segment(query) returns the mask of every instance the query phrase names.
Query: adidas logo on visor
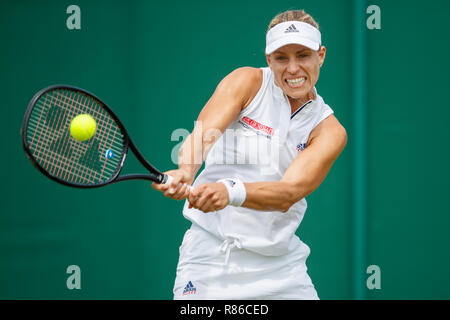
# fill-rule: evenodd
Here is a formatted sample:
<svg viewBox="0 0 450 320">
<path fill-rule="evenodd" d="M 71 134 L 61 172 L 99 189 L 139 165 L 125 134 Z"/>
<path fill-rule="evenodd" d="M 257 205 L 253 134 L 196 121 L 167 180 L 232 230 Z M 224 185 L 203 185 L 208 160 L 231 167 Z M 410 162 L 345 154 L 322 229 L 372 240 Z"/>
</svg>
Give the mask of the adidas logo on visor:
<svg viewBox="0 0 450 320">
<path fill-rule="evenodd" d="M 293 25 L 291 25 L 286 29 L 284 33 L 299 32 L 299 30 L 294 26 L 296 25 L 291 24 Z"/>
</svg>

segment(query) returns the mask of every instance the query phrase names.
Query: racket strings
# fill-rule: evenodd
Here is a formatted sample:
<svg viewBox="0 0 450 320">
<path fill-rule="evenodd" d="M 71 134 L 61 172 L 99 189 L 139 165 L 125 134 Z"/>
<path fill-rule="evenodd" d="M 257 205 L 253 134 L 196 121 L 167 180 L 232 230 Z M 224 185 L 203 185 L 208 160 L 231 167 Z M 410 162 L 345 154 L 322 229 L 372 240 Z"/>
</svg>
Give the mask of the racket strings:
<svg viewBox="0 0 450 320">
<path fill-rule="evenodd" d="M 51 157 L 52 153 L 48 151 L 55 151 L 62 154 L 62 150 L 57 150 L 62 141 L 66 141 L 68 139 L 60 139 L 59 130 L 57 132 L 53 129 L 60 128 L 65 119 L 65 112 L 58 112 L 58 110 L 62 110 L 61 108 L 62 96 L 57 96 L 55 101 L 55 105 L 52 106 L 52 103 L 50 103 L 50 107 L 47 111 L 44 123 L 47 125 L 43 135 L 44 139 L 44 143 L 49 146 L 46 154 L 45 152 L 41 159 L 43 162 L 44 167 L 48 172 L 50 167 L 50 173 L 54 175 L 53 170 L 57 168 L 57 167 L 61 168 L 61 166 L 55 166 L 55 159 L 57 160 L 57 164 L 61 163 L 64 167 L 66 161 L 62 161 L 68 158 L 67 157 L 61 158 Z M 41 148 L 39 148 L 38 154 L 33 154 L 39 159 Z M 54 97 L 54 94 L 52 94 L 52 101 Z M 48 131 L 49 128 L 53 130 Z M 53 161 L 48 161 L 50 159 Z M 65 145 L 63 142 L 63 146 Z"/>
<path fill-rule="evenodd" d="M 97 170 L 99 166 L 97 161 L 94 160 L 99 157 L 93 156 L 95 153 L 85 152 L 79 157 L 78 161 L 82 164 L 81 174 L 72 175 L 71 171 L 68 177 L 71 182 L 79 183 L 81 182 L 86 183 L 86 179 L 84 178 L 83 181 L 80 181 L 79 176 L 84 177 L 87 172 L 91 175 L 91 172 L 87 171 L 87 168 L 90 166 Z M 77 102 L 75 105 L 81 107 L 83 112 L 88 111 L 85 109 L 90 107 L 89 103 L 85 98 L 84 102 L 82 97 L 81 103 Z M 56 118 L 56 125 L 52 124 L 52 122 L 49 122 L 49 126 L 55 128 L 59 128 L 62 121 L 58 121 L 61 117 Z M 69 101 L 73 106 L 74 99 L 71 99 L 72 95 L 69 95 L 68 100 L 66 97 L 64 102 Z M 65 130 L 67 137 L 60 140 L 57 145 L 60 145 L 60 141 L 67 141 L 68 135 L 68 130 Z M 88 151 L 92 151 L 98 149 L 88 144 Z M 74 116 L 70 111 L 73 111 L 73 109 L 69 109 L 69 118 Z M 92 110 L 96 111 L 96 109 L 93 109 L 94 105 L 92 101 L 91 108 L 91 112 Z M 91 165 L 89 162 L 90 158 L 95 161 Z M 77 154 L 80 154 L 79 150 L 80 144 L 78 144 L 77 149 L 78 149 Z M 102 121 L 99 121 L 99 129 L 101 129 L 101 125 Z M 96 139 L 91 141 L 95 144 Z M 74 177 L 79 179 L 73 180 Z M 78 95 L 78 100 L 80 98 Z M 51 173 L 55 174 L 53 171 Z M 88 181 L 90 181 L 89 176 Z"/>
<path fill-rule="evenodd" d="M 67 161 L 71 162 L 70 164 L 74 166 L 77 166 L 79 171 L 87 167 L 84 167 L 79 163 L 71 159 Z M 60 154 L 50 151 L 52 157 L 58 158 L 64 161 L 68 159 L 65 158 Z M 90 168 L 87 168 L 88 171 L 89 169 L 89 173 L 92 174 L 98 178 L 100 178 L 100 174 Z M 72 173 L 74 177 L 78 178 L 78 179 L 83 181 L 84 177 L 80 175 L 79 176 L 75 170 L 73 173 Z M 55 166 L 58 169 L 66 170 L 66 167 L 63 167 L 57 163 Z M 35 159 L 39 160 L 43 159 L 37 158 Z M 114 172 L 110 171 L 111 175 Z"/>
<path fill-rule="evenodd" d="M 82 184 L 96 184 L 107 180 L 117 171 L 123 151 L 123 136 L 114 120 L 99 102 L 85 94 L 74 90 L 64 89 L 54 89 L 41 96 L 35 104 L 29 118 L 27 130 L 27 139 L 34 158 L 49 174 L 67 182 Z M 97 130 L 94 137 L 84 142 L 77 141 L 70 136 L 70 121 L 77 115 L 83 113 L 91 114 L 97 123 Z M 107 153 L 112 154 L 117 154 L 117 156 L 108 156 Z"/>
<path fill-rule="evenodd" d="M 111 137 L 108 137 L 105 141 L 106 143 L 110 143 L 115 152 L 120 152 L 123 146 L 117 139 L 112 141 Z M 29 120 L 29 124 L 28 125 L 30 129 L 36 129 L 38 126 L 40 122 L 41 117 L 37 118 L 36 114 L 35 116 L 32 115 Z M 36 108 L 37 110 L 41 109 L 42 111 L 45 106 L 46 105 L 43 105 L 38 102 L 37 104 L 36 102 Z M 44 135 L 44 139 L 49 137 L 49 133 L 43 132 L 40 134 Z M 64 131 L 64 133 L 60 133 L 59 131 L 55 133 L 55 137 L 65 133 L 68 131 Z M 34 139 L 34 135 L 30 145 L 33 146 Z M 47 123 L 48 121 L 48 116 L 47 118 Z"/>
<path fill-rule="evenodd" d="M 43 122 L 47 124 L 47 127 L 45 133 L 46 138 L 45 143 L 47 146 L 50 141 L 49 150 L 59 152 L 58 148 L 61 144 L 61 141 L 63 141 L 63 148 L 66 144 L 65 143 L 68 139 L 68 137 L 61 139 L 59 136 L 59 130 L 64 122 L 67 122 L 66 116 L 66 112 L 57 112 L 61 110 L 61 104 L 63 96 L 57 94 L 56 98 L 55 105 L 50 107 L 47 112 L 46 121 Z M 51 153 L 47 152 L 43 158 L 45 166 L 45 168 L 50 174 L 55 175 L 54 171 L 56 168 L 55 164 L 55 160 L 57 160 L 57 164 L 62 161 L 61 165 L 65 167 L 67 160 L 67 156 L 61 158 L 51 157 Z M 49 133 L 52 138 L 46 135 L 48 128 L 53 129 Z M 39 158 L 40 153 L 36 156 Z M 68 99 L 65 96 L 64 100 Z M 59 100 L 59 106 L 58 103 L 58 98 Z M 71 95 L 75 93 L 72 92 Z M 55 131 L 56 128 L 58 131 Z M 72 149 L 68 149 L 71 151 Z"/>
<path fill-rule="evenodd" d="M 99 148 L 97 139 L 92 139 L 88 149 L 88 152 L 82 153 L 81 157 L 77 160 L 85 166 L 82 170 L 82 176 L 87 175 L 87 169 L 85 168 L 91 167 L 97 172 L 99 171 L 101 166 L 99 162 L 99 154 L 98 152 Z M 96 110 L 100 111 L 102 110 L 100 106 L 92 101 L 89 112 L 85 108 L 84 113 L 90 113 L 96 117 L 101 113 Z M 101 133 L 102 128 L 108 124 L 103 125 L 105 121 L 105 117 L 100 117 L 98 124 L 98 129 Z M 88 107 L 89 109 L 89 102 L 83 104 L 79 104 L 79 106 Z M 89 172 L 89 176 L 86 177 L 89 184 L 92 172 Z M 70 96 L 69 101 L 75 102 Z M 72 182 L 80 183 L 81 181 L 76 180 Z M 79 149 L 80 144 L 78 144 L 77 149 Z M 101 179 L 102 174 L 99 178 Z"/>
<path fill-rule="evenodd" d="M 62 139 L 58 134 L 65 121 L 67 122 L 66 114 L 65 110 L 61 108 L 62 96 L 57 96 L 55 105 L 48 109 L 47 115 L 44 123 L 46 123 L 48 128 L 53 129 L 50 132 L 53 138 L 46 137 L 46 145 L 50 142 L 49 149 L 58 153 L 62 153 L 63 149 L 58 150 L 61 143 L 63 141 L 62 147 L 65 147 L 65 141 L 68 140 L 68 137 Z M 55 162 L 56 157 L 51 157 L 49 153 L 45 153 L 45 160 L 51 159 L 51 162 L 46 160 L 45 165 L 45 169 L 48 170 L 50 165 L 50 173 L 55 175 L 55 172 L 52 172 L 56 169 Z M 63 105 L 68 97 L 65 97 Z M 59 163 L 63 159 L 58 159 Z M 59 101 L 59 106 L 58 103 L 58 98 L 60 98 Z M 61 165 L 65 166 L 65 162 Z M 70 148 L 69 151 L 73 151 Z"/>
<path fill-rule="evenodd" d="M 117 139 L 113 141 L 110 137 L 103 142 L 110 144 L 113 151 L 120 154 L 122 145 L 118 142 L 117 143 Z M 50 133 L 42 133 L 43 137 L 43 138 L 47 139 L 51 138 L 50 137 L 59 139 L 60 138 L 64 135 L 64 136 L 69 133 L 65 131 L 64 132 L 63 134 L 56 134 L 52 137 Z M 38 126 L 38 122 L 32 119 L 30 119 L 29 124 L 29 129 L 31 130 L 35 130 Z M 81 147 L 85 152 L 88 146 L 85 144 L 80 144 Z"/>
<path fill-rule="evenodd" d="M 90 115 L 97 119 L 99 119 L 103 121 L 110 121 L 111 119 L 111 117 L 105 113 L 104 109 L 98 106 L 100 105 L 93 100 L 92 99 L 92 103 L 95 103 L 96 107 L 99 107 L 99 110 L 95 109 L 97 108 L 91 108 L 88 110 L 87 110 Z M 85 107 L 83 103 L 76 101 L 69 96 L 68 99 L 72 104 L 75 102 L 75 106 L 78 106 L 82 108 Z"/>
</svg>

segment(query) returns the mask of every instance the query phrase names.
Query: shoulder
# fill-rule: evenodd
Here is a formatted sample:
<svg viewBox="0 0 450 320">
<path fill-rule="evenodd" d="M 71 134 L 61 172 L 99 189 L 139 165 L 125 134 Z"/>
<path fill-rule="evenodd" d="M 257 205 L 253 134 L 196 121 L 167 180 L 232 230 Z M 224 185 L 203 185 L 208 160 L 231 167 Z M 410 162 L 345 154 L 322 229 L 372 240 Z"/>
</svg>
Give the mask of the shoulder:
<svg viewBox="0 0 450 320">
<path fill-rule="evenodd" d="M 241 67 L 234 70 L 230 73 L 220 82 L 219 87 L 226 90 L 231 92 L 235 95 L 239 96 L 243 102 L 243 107 L 247 106 L 251 102 L 258 92 L 262 84 L 263 80 L 263 73 L 262 69 L 258 68 L 248 67 Z"/>
<path fill-rule="evenodd" d="M 322 121 L 312 130 L 308 144 L 312 143 L 315 140 L 324 139 L 331 140 L 333 144 L 342 148 L 346 146 L 347 140 L 347 133 L 345 129 L 335 116 L 332 114 L 326 118 Z"/>
<path fill-rule="evenodd" d="M 262 70 L 263 69 L 251 67 L 241 67 L 232 71 L 227 77 L 234 79 L 238 81 L 249 81 L 251 82 L 258 81 L 262 82 L 263 75 Z"/>
</svg>

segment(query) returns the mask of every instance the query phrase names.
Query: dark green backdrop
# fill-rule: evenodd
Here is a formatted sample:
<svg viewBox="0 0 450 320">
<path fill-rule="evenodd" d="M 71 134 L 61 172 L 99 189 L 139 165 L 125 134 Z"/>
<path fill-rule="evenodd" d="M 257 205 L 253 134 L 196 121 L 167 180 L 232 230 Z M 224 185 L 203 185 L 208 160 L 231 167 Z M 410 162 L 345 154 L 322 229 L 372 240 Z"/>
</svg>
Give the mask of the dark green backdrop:
<svg viewBox="0 0 450 320">
<path fill-rule="evenodd" d="M 447 14 L 450 4 L 447 0 L 407 1 L 312 0 L 146 1 L 2 1 L 0 5 L 0 72 L 2 123 L 0 246 L 0 299 L 171 299 L 180 242 L 189 224 L 181 215 L 182 202 L 172 201 L 155 192 L 144 182 L 126 182 L 95 190 L 81 190 L 64 187 L 45 178 L 30 165 L 21 148 L 19 130 L 26 106 L 35 92 L 48 85 L 62 83 L 79 86 L 98 95 L 116 111 L 143 154 L 162 170 L 172 169 L 171 152 L 178 141 L 171 141 L 171 133 L 178 128 L 192 129 L 196 116 L 223 77 L 239 66 L 265 66 L 264 47 L 267 24 L 274 15 L 284 10 L 304 8 L 318 20 L 327 50 L 327 56 L 317 88 L 347 130 L 350 141 L 323 184 L 308 198 L 309 208 L 297 233 L 312 249 L 307 265 L 321 299 L 450 299 L 449 249 L 450 206 L 447 200 L 450 189 L 448 164 L 450 159 L 448 118 L 450 110 L 447 97 L 450 71 Z M 365 7 L 374 3 L 381 8 L 381 30 L 367 30 Z M 365 268 L 375 264 L 381 269 L 381 290 L 367 290 Z M 81 8 L 81 30 L 68 30 L 66 8 L 73 3 Z M 68 290 L 66 269 L 70 264 L 81 267 L 81 290 Z M 128 160 L 127 172 L 140 169 L 139 164 Z"/>
</svg>

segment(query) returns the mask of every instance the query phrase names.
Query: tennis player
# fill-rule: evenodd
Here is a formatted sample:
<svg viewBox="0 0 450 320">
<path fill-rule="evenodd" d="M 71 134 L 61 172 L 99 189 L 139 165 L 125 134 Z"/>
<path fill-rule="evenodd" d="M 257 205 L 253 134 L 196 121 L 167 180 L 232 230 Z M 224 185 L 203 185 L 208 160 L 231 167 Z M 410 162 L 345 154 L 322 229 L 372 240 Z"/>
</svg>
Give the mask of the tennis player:
<svg viewBox="0 0 450 320">
<path fill-rule="evenodd" d="M 153 188 L 161 191 L 166 196 L 177 200 L 187 199 L 182 214 L 193 223 L 182 241 L 174 289 L 174 299 L 318 299 L 318 295 L 307 272 L 306 261 L 311 249 L 295 235 L 307 207 L 305 198 L 319 186 L 346 144 L 347 138 L 346 132 L 315 88 L 327 49 L 322 45 L 319 27 L 315 20 L 303 10 L 291 10 L 277 15 L 270 23 L 266 36 L 266 56 L 268 67 L 260 68 L 245 67 L 234 70 L 221 81 L 210 99 L 200 113 L 192 134 L 185 141 L 180 150 L 178 169 L 166 172 L 175 178 L 170 186 L 153 184 Z M 193 182 L 205 158 L 205 168 Z M 195 189 L 189 191 L 190 183 Z"/>
</svg>

